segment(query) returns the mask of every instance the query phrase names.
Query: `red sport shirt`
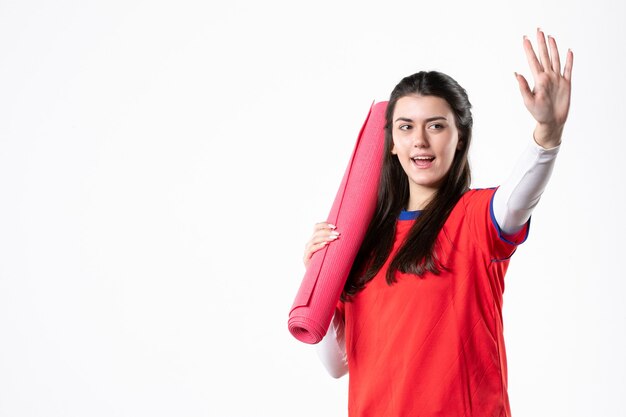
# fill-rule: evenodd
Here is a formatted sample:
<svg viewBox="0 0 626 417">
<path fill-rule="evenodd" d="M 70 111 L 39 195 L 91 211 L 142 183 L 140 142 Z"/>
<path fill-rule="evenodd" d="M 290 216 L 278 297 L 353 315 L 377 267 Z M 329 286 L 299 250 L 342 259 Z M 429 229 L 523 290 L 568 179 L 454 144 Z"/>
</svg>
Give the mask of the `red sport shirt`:
<svg viewBox="0 0 626 417">
<path fill-rule="evenodd" d="M 440 259 L 448 269 L 437 276 L 428 272 L 422 278 L 397 272 L 398 282 L 390 286 L 384 281 L 388 263 L 406 236 L 415 219 L 397 220 L 396 237 L 392 253 L 385 265 L 368 285 L 349 302 L 339 304 L 339 312 L 344 314 L 346 326 L 346 346 L 349 368 L 349 416 L 354 417 L 497 417 L 510 416 L 507 388 L 507 370 L 502 321 L 502 301 L 505 274 L 509 260 L 517 245 L 524 241 L 528 232 L 528 224 L 514 236 L 503 236 L 493 218 L 491 203 L 495 189 L 469 190 L 458 202 L 438 236 Z"/>
</svg>

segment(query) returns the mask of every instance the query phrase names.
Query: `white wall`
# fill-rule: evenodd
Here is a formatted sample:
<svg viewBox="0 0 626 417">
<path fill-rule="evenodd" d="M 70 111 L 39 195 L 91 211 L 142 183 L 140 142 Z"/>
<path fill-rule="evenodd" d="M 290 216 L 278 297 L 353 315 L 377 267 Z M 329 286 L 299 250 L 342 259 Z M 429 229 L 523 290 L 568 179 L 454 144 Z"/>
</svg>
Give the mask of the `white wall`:
<svg viewBox="0 0 626 417">
<path fill-rule="evenodd" d="M 347 381 L 327 377 L 310 346 L 296 341 L 287 331 L 287 315 L 303 274 L 301 256 L 313 223 L 326 217 L 360 127 L 373 99 L 384 100 L 401 77 L 426 68 L 445 71 L 465 86 L 474 105 L 475 137 L 471 155 L 476 186 L 498 185 L 529 138 L 534 124 L 522 104 L 513 71 L 530 75 L 522 49 L 522 34 L 533 35 L 537 25 L 556 36 L 563 52 L 570 46 L 575 54 L 572 106 L 563 146 L 553 178 L 533 218 L 531 236 L 514 257 L 507 278 L 504 310 L 512 410 L 516 416 L 624 416 L 623 395 L 626 390 L 626 275 L 620 265 L 624 244 L 624 124 L 625 5 L 607 0 L 588 2 L 531 0 L 523 2 L 405 1 L 352 2 L 240 1 L 16 1 L 0 0 L 0 416 L 346 416 Z"/>
</svg>

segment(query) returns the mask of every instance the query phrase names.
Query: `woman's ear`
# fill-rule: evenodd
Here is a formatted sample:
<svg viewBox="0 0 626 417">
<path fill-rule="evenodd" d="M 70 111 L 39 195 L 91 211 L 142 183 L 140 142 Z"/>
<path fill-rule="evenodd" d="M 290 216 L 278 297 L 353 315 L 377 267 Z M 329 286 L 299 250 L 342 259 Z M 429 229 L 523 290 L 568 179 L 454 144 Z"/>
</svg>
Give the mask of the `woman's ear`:
<svg viewBox="0 0 626 417">
<path fill-rule="evenodd" d="M 396 155 L 397 155 L 397 151 L 395 149 L 395 144 L 392 145 L 391 154 Z"/>
<path fill-rule="evenodd" d="M 458 151 L 462 150 L 464 146 L 464 142 L 461 140 L 459 140 L 457 144 L 456 150 Z"/>
</svg>

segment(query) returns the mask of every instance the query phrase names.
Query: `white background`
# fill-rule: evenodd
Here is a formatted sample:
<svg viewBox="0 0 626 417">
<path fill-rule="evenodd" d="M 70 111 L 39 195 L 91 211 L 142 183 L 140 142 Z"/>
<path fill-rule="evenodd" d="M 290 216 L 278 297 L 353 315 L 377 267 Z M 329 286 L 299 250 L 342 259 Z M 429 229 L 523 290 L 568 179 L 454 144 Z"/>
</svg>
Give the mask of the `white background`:
<svg viewBox="0 0 626 417">
<path fill-rule="evenodd" d="M 475 128 L 471 158 L 475 187 L 498 185 L 530 138 L 534 122 L 523 106 L 513 71 L 530 76 L 522 48 L 522 35 L 534 36 L 537 25 L 556 37 L 564 55 L 569 46 L 575 53 L 571 112 L 553 178 L 533 217 L 530 237 L 513 258 L 507 277 L 504 314 L 512 411 L 515 416 L 626 416 L 626 275 L 622 267 L 624 227 L 624 154 L 626 6 L 609 0 L 496 2 L 445 1 L 311 2 L 283 1 L 16 1 L 0 0 L 0 416 L 347 416 L 347 379 L 334 380 L 326 374 L 311 347 L 295 340 L 287 331 L 287 316 L 304 271 L 300 259 L 314 223 L 326 217 L 362 123 L 373 100 L 384 100 L 401 77 L 430 68 L 449 73 L 466 88 L 474 106 Z"/>
</svg>

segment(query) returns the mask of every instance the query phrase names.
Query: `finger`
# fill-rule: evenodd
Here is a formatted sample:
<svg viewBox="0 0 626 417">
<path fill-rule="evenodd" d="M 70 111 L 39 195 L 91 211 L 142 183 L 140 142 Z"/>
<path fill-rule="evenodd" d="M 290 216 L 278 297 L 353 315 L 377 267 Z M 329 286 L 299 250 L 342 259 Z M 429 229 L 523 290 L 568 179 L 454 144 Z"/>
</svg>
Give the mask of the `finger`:
<svg viewBox="0 0 626 417">
<path fill-rule="evenodd" d="M 327 242 L 320 242 L 322 243 L 308 245 L 305 251 L 304 258 L 305 263 L 309 260 L 310 260 L 313 254 L 318 251 L 324 247 L 329 243 Z"/>
<path fill-rule="evenodd" d="M 322 230 L 327 229 L 336 229 L 336 226 L 327 222 L 318 222 L 320 223 L 316 223 L 314 227 L 314 231 Z"/>
<path fill-rule="evenodd" d="M 305 251 L 305 254 L 303 260 L 305 267 L 308 267 L 308 265 L 314 253 L 315 253 L 325 247 L 330 242 L 323 242 L 312 246 Z"/>
<path fill-rule="evenodd" d="M 515 76 L 518 82 L 521 94 L 526 107 L 531 107 L 534 101 L 534 97 L 532 92 L 526 79 L 521 74 L 515 73 Z"/>
<path fill-rule="evenodd" d="M 317 231 L 313 236 L 307 245 L 309 246 L 312 245 L 318 244 L 324 242 L 328 242 L 336 240 L 339 237 L 339 233 L 335 231 Z"/>
<path fill-rule="evenodd" d="M 305 258 L 311 258 L 312 254 L 318 251 L 326 246 L 330 242 L 324 241 L 319 243 L 310 245 L 305 252 Z"/>
<path fill-rule="evenodd" d="M 326 229 L 327 230 L 320 230 L 315 232 L 309 241 L 305 244 L 305 251 L 314 245 L 316 245 L 325 242 L 330 242 L 335 240 L 339 237 L 340 233 L 334 230 L 330 230 Z"/>
<path fill-rule="evenodd" d="M 571 76 L 573 64 L 573 52 L 569 49 L 568 49 L 566 61 L 564 69 L 564 73 L 563 75 L 564 77 L 568 82 L 571 81 Z"/>
<path fill-rule="evenodd" d="M 543 68 L 538 60 L 531 43 L 529 39 L 525 35 L 523 39 L 523 44 L 529 66 L 533 75 L 536 80 L 538 73 L 543 71 Z"/>
<path fill-rule="evenodd" d="M 558 49 L 555 38 L 549 35 L 548 34 L 548 39 L 549 43 L 551 59 L 551 64 L 553 71 L 560 75 L 561 73 L 561 67 L 559 54 Z"/>
<path fill-rule="evenodd" d="M 552 69 L 551 64 L 550 58 L 549 54 L 544 33 L 538 27 L 537 32 L 537 40 L 541 63 L 543 67 L 544 71 L 548 71 Z"/>
</svg>

